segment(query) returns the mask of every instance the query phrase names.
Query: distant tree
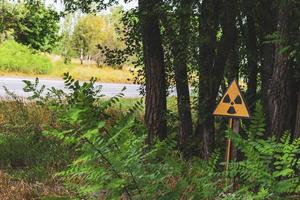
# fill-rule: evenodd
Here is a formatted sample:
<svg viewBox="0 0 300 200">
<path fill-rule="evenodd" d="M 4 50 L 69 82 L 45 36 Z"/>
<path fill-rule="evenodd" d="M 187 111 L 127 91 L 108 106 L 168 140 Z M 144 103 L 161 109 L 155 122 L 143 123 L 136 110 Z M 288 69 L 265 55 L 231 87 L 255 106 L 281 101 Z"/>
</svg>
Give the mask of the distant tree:
<svg viewBox="0 0 300 200">
<path fill-rule="evenodd" d="M 82 60 L 84 55 L 89 57 L 97 53 L 97 49 L 96 45 L 103 42 L 104 38 L 102 30 L 104 29 L 105 22 L 103 18 L 104 17 L 93 15 L 88 15 L 81 18 L 80 18 L 75 27 L 72 37 L 73 48 L 76 50 L 81 57 L 81 61 Z"/>
<path fill-rule="evenodd" d="M 37 50 L 46 51 L 51 51 L 56 44 L 59 39 L 59 20 L 60 18 L 57 12 L 50 8 L 46 8 L 44 4 L 39 1 L 29 1 L 25 3 L 10 3 L 7 1 L 3 1 L 1 9 L 1 19 L 0 32 L 4 35 L 9 32 L 17 42 L 28 45 Z"/>
<path fill-rule="evenodd" d="M 21 15 L 20 14 L 19 9 L 16 8 L 18 7 L 14 5 L 4 0 L 4 1 L 1 2 L 0 13 L 0 42 L 11 37 L 13 37 L 14 29 Z"/>
<path fill-rule="evenodd" d="M 75 26 L 74 31 L 72 37 L 72 44 L 74 49 L 80 57 L 82 62 L 84 57 L 89 60 L 92 59 L 96 60 L 101 58 L 101 53 L 98 47 L 99 45 L 104 47 L 113 48 L 121 48 L 122 46 L 121 42 L 118 38 L 118 34 L 115 29 L 115 25 L 118 24 L 118 20 L 114 18 L 109 15 L 95 15 L 89 14 L 91 15 L 86 15 L 79 19 Z"/>
<path fill-rule="evenodd" d="M 123 35 L 124 28 L 122 23 L 123 11 L 123 7 L 121 6 L 115 6 L 110 9 L 110 14 L 104 16 L 108 25 L 107 26 L 107 32 L 111 34 L 107 35 L 109 34 L 105 35 L 108 36 L 106 45 L 110 48 L 112 48 L 123 49 L 125 45 L 123 44 L 125 43 L 120 40 Z"/>
<path fill-rule="evenodd" d="M 20 11 L 22 16 L 18 22 L 17 26 L 15 29 L 15 39 L 16 41 L 26 45 L 30 45 L 32 48 L 43 51 L 50 51 L 55 45 L 59 38 L 58 31 L 59 33 L 59 16 L 57 12 L 51 9 L 47 8 L 39 0 L 34 2 L 24 4 L 26 5 Z"/>
<path fill-rule="evenodd" d="M 59 55 L 63 56 L 64 60 L 64 63 L 67 64 L 71 62 L 71 59 L 73 55 L 74 57 L 76 53 L 72 47 L 72 39 L 73 23 L 74 15 L 69 14 L 64 17 L 63 25 L 61 29 L 61 39 L 58 46 L 55 49 L 55 53 L 59 54 Z"/>
</svg>

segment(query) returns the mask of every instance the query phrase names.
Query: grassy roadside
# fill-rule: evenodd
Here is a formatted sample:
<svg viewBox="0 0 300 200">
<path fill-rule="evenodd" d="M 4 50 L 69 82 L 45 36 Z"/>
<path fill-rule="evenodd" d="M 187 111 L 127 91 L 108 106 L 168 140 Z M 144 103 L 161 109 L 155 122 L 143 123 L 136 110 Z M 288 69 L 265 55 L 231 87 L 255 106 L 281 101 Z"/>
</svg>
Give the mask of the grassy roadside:
<svg viewBox="0 0 300 200">
<path fill-rule="evenodd" d="M 57 119 L 64 111 L 54 109 L 48 104 L 39 104 L 32 102 L 20 97 L 13 97 L 12 95 L 11 99 L 0 99 L 0 199 L 6 200 L 13 199 L 40 199 L 44 200 L 57 199 L 72 199 L 78 194 L 56 175 L 67 168 L 77 154 L 76 146 L 64 143 L 56 138 L 45 135 L 45 130 L 57 129 L 64 130 L 67 125 Z M 120 98 L 116 103 L 109 107 L 106 111 L 112 120 L 118 120 L 123 116 L 141 100 L 140 98 Z M 176 105 L 175 98 L 168 98 L 168 108 L 173 110 Z M 144 116 L 143 108 L 141 106 L 141 110 L 135 113 L 138 120 L 142 123 Z M 104 103 L 106 99 L 103 99 Z"/>
<path fill-rule="evenodd" d="M 63 73 L 68 72 L 77 80 L 88 80 L 92 77 L 96 77 L 99 82 L 116 83 L 132 83 L 133 74 L 131 72 L 129 67 L 124 66 L 123 69 L 115 69 L 109 66 L 97 67 L 95 61 L 84 61 L 83 66 L 78 59 L 72 59 L 70 64 L 65 64 L 62 57 L 57 55 L 41 53 L 34 53 L 29 47 L 19 44 L 12 40 L 8 40 L 0 45 L 0 76 L 13 77 L 31 77 L 52 78 L 61 78 Z"/>
<path fill-rule="evenodd" d="M 60 62 L 55 62 L 53 67 L 48 73 L 44 74 L 24 73 L 20 72 L 2 71 L 0 69 L 0 76 L 11 77 L 35 77 L 55 79 L 61 79 L 63 73 L 68 72 L 77 80 L 88 80 L 92 77 L 96 77 L 99 82 L 112 83 L 125 83 L 132 84 L 133 75 L 128 67 L 125 67 L 121 70 L 106 66 L 101 68 L 97 68 L 95 64 L 87 64 L 81 65 L 76 63 L 72 63 L 67 65 Z"/>
<path fill-rule="evenodd" d="M 35 199 L 49 199 L 46 197 L 58 197 L 54 199 L 60 199 L 65 196 L 72 196 L 69 192 L 63 185 L 60 180 L 55 177 L 55 174 L 65 167 L 70 161 L 72 154 L 68 146 L 62 144 L 52 139 L 47 139 L 41 134 L 45 126 L 56 126 L 55 113 L 44 106 L 38 106 L 34 103 L 30 103 L 21 98 L 16 98 L 9 100 L 0 99 L 0 199 L 5 200 L 16 199 L 14 200 Z"/>
<path fill-rule="evenodd" d="M 113 69 L 115 68 L 109 66 L 97 67 L 96 63 L 93 61 L 85 61 L 81 66 L 79 59 L 72 59 L 70 64 L 64 64 L 61 57 L 57 56 L 51 56 L 50 54 L 50 58 L 53 63 L 53 69 L 46 75 L 48 76 L 58 78 L 56 77 L 61 77 L 64 72 L 69 72 L 75 79 L 80 80 L 88 80 L 92 77 L 96 77 L 97 78 L 99 82 L 114 83 L 132 83 L 133 75 L 129 67 L 125 66 L 121 69 Z"/>
<path fill-rule="evenodd" d="M 23 200 L 27 199 L 56 200 L 66 200 L 77 199 L 75 194 L 66 187 L 63 182 L 55 175 L 69 165 L 74 155 L 75 150 L 73 146 L 65 145 L 54 139 L 44 137 L 42 133 L 45 128 L 56 127 L 60 126 L 56 119 L 56 112 L 47 106 L 40 106 L 32 102 L 28 102 L 22 98 L 15 98 L 8 100 L 0 99 L 0 200 Z M 134 98 L 128 99 L 120 99 L 119 105 L 110 109 L 111 116 L 119 117 L 120 112 L 124 112 L 135 104 L 140 99 Z M 143 114 L 141 112 L 141 119 Z"/>
</svg>

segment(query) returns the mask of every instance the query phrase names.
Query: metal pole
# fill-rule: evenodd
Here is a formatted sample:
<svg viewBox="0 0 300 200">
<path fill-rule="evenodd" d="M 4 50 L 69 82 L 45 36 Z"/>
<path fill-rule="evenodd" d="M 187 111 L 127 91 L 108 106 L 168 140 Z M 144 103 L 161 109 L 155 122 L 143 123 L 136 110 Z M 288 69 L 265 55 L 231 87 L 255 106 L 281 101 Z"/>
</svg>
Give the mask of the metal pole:
<svg viewBox="0 0 300 200">
<path fill-rule="evenodd" d="M 226 171 L 230 170 L 229 169 L 229 164 L 231 156 L 231 141 L 230 137 L 227 141 L 227 147 L 226 162 Z M 231 117 L 229 120 L 229 128 L 232 129 L 233 129 L 233 120 Z"/>
</svg>

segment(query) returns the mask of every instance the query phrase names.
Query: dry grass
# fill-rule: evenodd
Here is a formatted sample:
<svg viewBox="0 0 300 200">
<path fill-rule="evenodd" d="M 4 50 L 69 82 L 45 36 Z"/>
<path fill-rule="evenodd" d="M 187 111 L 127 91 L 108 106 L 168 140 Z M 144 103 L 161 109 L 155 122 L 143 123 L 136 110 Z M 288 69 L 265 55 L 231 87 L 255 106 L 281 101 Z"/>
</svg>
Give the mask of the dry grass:
<svg viewBox="0 0 300 200">
<path fill-rule="evenodd" d="M 55 120 L 53 114 L 47 106 L 38 106 L 34 103 L 25 101 L 22 97 L 15 97 L 17 98 L 5 99 L 0 99 L 0 131 L 3 133 L 7 133 L 22 134 L 28 132 L 41 132 L 44 125 L 52 125 Z"/>
<path fill-rule="evenodd" d="M 57 153 L 58 157 L 64 155 L 57 152 L 50 154 L 48 153 L 53 150 L 50 145 L 55 145 L 40 136 L 44 126 L 54 125 L 55 119 L 54 119 L 51 111 L 45 106 L 37 106 L 34 102 L 30 102 L 18 97 L 10 99 L 0 99 L 0 151 L 0 200 L 23 200 L 42 199 L 42 197 L 53 196 L 70 196 L 69 193 L 62 185 L 53 174 L 60 170 L 60 161 L 50 155 Z M 41 143 L 46 145 L 28 146 L 32 140 L 38 136 L 39 139 L 32 144 Z M 45 162 L 43 157 L 46 157 Z"/>
<path fill-rule="evenodd" d="M 21 180 L 15 180 L 8 176 L 10 175 L 4 173 L 4 172 L 0 171 L 0 199 L 3 200 L 24 200 L 41 199 L 41 197 L 52 196 L 71 196 L 71 195 L 65 188 L 61 186 L 57 183 L 46 184 L 37 182 L 33 183 L 27 183 Z"/>
<path fill-rule="evenodd" d="M 96 67 L 97 66 L 93 64 L 87 65 L 78 65 L 74 64 L 76 65 L 61 65 L 56 67 L 56 70 L 53 70 L 50 74 L 50 76 L 55 77 L 59 77 L 65 72 L 69 72 L 75 79 L 82 80 L 88 80 L 92 77 L 96 77 L 97 78 L 99 82 L 112 83 L 132 83 L 132 80 L 133 76 L 129 69 L 127 68 L 121 69 L 123 70 L 114 69 L 111 67 L 104 67 L 100 68 Z"/>
<path fill-rule="evenodd" d="M 14 181 L 7 175 L 0 171 L 0 196 L 2 200 L 9 200 L 13 199 L 17 200 L 30 199 L 36 198 L 36 194 L 35 196 L 34 194 L 31 187 L 27 184 L 22 181 Z"/>
</svg>

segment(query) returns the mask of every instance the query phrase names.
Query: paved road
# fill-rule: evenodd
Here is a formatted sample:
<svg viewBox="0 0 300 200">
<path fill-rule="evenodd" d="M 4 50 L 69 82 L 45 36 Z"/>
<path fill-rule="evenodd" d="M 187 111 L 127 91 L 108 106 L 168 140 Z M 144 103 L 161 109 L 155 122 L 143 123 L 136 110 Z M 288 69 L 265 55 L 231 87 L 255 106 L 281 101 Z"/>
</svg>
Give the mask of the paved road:
<svg viewBox="0 0 300 200">
<path fill-rule="evenodd" d="M 97 83 L 98 85 L 102 85 L 102 94 L 109 97 L 113 96 L 117 94 L 121 91 L 125 85 L 126 89 L 123 93 L 126 97 L 138 97 L 139 95 L 139 85 L 127 84 L 122 84 L 102 83 Z M 9 91 L 13 92 L 19 96 L 24 97 L 30 95 L 23 92 L 23 87 L 26 85 L 21 81 L 23 80 L 27 80 L 34 81 L 34 79 L 26 78 L 16 78 L 0 77 L 0 97 L 6 97 L 7 95 L 4 90 L 3 86 L 8 87 Z M 45 85 L 47 89 L 48 88 L 54 87 L 58 89 L 64 89 L 64 85 L 63 81 L 59 80 L 52 80 L 40 79 L 40 84 Z"/>
</svg>

